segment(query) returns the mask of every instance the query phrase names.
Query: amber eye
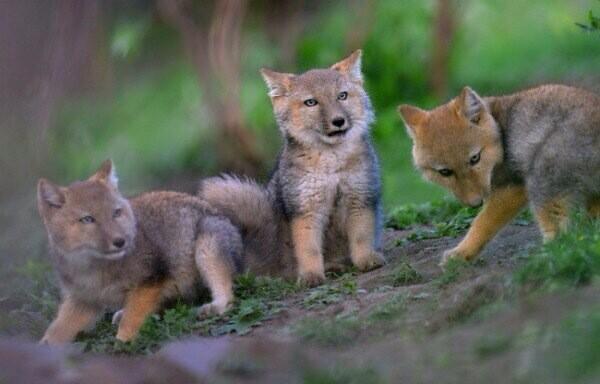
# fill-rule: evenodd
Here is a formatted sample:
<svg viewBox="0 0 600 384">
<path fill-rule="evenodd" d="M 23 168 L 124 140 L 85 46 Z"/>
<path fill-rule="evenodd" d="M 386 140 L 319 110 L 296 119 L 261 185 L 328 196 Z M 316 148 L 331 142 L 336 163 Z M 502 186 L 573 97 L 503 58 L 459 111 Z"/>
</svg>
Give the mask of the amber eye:
<svg viewBox="0 0 600 384">
<path fill-rule="evenodd" d="M 122 214 L 122 209 L 120 208 L 118 208 L 114 210 L 113 214 L 113 218 L 117 218 L 121 216 Z"/>
<path fill-rule="evenodd" d="M 345 92 L 341 92 L 338 96 L 337 99 L 340 100 L 346 100 L 348 96 L 348 93 L 344 91 Z"/>
<path fill-rule="evenodd" d="M 439 174 L 444 177 L 449 177 L 453 175 L 455 173 L 452 170 L 446 168 L 438 170 Z"/>
<path fill-rule="evenodd" d="M 470 165 L 473 166 L 480 162 L 480 158 L 481 152 L 479 152 L 471 157 L 469 161 Z"/>
<path fill-rule="evenodd" d="M 95 218 L 90 215 L 87 215 L 79 219 L 80 222 L 86 224 L 90 224 L 95 222 Z"/>
<path fill-rule="evenodd" d="M 308 99 L 304 101 L 304 104 L 309 107 L 312 107 L 317 105 L 318 103 L 316 99 Z"/>
</svg>

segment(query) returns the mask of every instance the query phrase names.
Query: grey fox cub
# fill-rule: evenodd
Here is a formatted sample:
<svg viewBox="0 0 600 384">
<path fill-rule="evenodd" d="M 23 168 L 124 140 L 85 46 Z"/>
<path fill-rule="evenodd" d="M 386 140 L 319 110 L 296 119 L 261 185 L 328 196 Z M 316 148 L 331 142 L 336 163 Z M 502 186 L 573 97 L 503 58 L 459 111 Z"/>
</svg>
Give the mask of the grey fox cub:
<svg viewBox="0 0 600 384">
<path fill-rule="evenodd" d="M 364 88 L 361 70 L 361 51 L 356 51 L 350 56 L 327 69 L 315 69 L 299 75 L 279 73 L 263 69 L 262 74 L 268 86 L 274 111 L 283 139 L 283 146 L 269 184 L 264 188 L 251 181 L 227 176 L 207 179 L 201 184 L 199 195 L 227 214 L 229 218 L 243 229 L 244 241 L 249 252 L 264 255 L 266 264 L 294 271 L 300 281 L 310 286 L 322 283 L 325 278 L 325 261 L 334 266 L 348 256 L 354 265 L 363 271 L 378 267 L 384 262 L 381 249 L 382 216 L 381 211 L 379 166 L 376 153 L 370 142 L 369 126 L 373 119 L 373 112 L 369 98 Z"/>
</svg>

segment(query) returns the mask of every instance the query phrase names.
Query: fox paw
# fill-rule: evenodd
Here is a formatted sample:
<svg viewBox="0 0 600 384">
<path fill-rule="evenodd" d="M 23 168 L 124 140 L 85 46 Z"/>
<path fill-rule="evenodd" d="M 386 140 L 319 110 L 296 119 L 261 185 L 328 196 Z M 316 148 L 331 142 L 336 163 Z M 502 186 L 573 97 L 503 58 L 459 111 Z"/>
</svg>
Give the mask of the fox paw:
<svg viewBox="0 0 600 384">
<path fill-rule="evenodd" d="M 217 315 L 221 315 L 228 311 L 233 305 L 231 302 L 225 303 L 218 303 L 213 301 L 213 302 L 205 304 L 201 306 L 197 309 L 197 317 L 201 319 Z"/>
<path fill-rule="evenodd" d="M 382 253 L 377 251 L 372 251 L 367 256 L 360 259 L 354 262 L 354 265 L 362 272 L 370 271 L 371 270 L 376 269 L 386 264 L 386 261 Z"/>
<path fill-rule="evenodd" d="M 451 249 L 444 252 L 440 261 L 439 266 L 443 268 L 447 265 L 450 260 L 468 261 L 476 257 L 476 255 L 469 252 L 465 252 L 457 247 L 452 249 Z"/>
<path fill-rule="evenodd" d="M 305 272 L 299 274 L 298 280 L 298 284 L 309 288 L 314 287 L 320 285 L 324 283 L 326 279 L 324 273 L 320 272 Z"/>
<path fill-rule="evenodd" d="M 112 325 L 119 325 L 120 322 L 123 316 L 123 314 L 124 310 L 122 309 L 115 312 L 112 317 L 111 322 Z"/>
</svg>

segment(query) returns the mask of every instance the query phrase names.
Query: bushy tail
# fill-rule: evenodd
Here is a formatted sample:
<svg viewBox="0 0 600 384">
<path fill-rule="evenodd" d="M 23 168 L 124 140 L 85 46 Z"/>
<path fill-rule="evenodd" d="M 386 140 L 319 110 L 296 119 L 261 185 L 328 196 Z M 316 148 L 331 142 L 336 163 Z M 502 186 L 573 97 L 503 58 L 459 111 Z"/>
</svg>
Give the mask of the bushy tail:
<svg viewBox="0 0 600 384">
<path fill-rule="evenodd" d="M 275 222 L 275 215 L 269 194 L 266 189 L 257 183 L 249 179 L 242 179 L 235 176 L 227 175 L 208 178 L 202 181 L 197 194 L 216 208 L 225 213 L 232 222 L 246 230 L 251 230 L 263 227 L 267 223 L 271 223 Z"/>
<path fill-rule="evenodd" d="M 280 267 L 279 220 L 268 192 L 264 187 L 249 179 L 243 179 L 228 175 L 205 179 L 201 182 L 198 192 L 198 196 L 204 199 L 230 219 L 234 225 L 241 229 L 244 239 L 247 266 L 256 273 L 265 273 L 270 274 Z"/>
</svg>

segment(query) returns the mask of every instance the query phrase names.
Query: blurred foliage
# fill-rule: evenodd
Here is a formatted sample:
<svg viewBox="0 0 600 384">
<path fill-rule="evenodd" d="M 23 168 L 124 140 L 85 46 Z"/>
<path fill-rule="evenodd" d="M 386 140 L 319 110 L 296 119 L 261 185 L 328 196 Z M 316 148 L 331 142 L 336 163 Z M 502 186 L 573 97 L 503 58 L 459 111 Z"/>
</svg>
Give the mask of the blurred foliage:
<svg viewBox="0 0 600 384">
<path fill-rule="evenodd" d="M 595 16 L 592 10 L 589 10 L 587 17 L 588 21 L 589 24 L 576 23 L 579 27 L 588 32 L 591 32 L 600 31 L 600 17 Z"/>
<path fill-rule="evenodd" d="M 110 41 L 112 55 L 120 59 L 115 64 L 117 82 L 108 94 L 68 102 L 63 108 L 53 130 L 53 162 L 65 180 L 85 177 L 105 158 L 111 157 L 115 160 L 126 190 L 135 190 L 185 172 L 192 172 L 199 176 L 213 174 L 219 171 L 215 154 L 214 133 L 204 107 L 198 79 L 181 51 L 178 35 L 143 14 L 113 23 Z M 543 82 L 555 82 L 597 78 L 597 70 L 600 66 L 600 43 L 573 25 L 589 7 L 589 1 L 530 0 L 525 4 L 521 1 L 465 0 L 457 3 L 457 31 L 452 45 L 449 72 L 449 98 L 467 83 L 483 94 L 508 92 Z M 412 166 L 410 141 L 395 110 L 397 104 L 408 102 L 429 108 L 442 101 L 433 97 L 429 83 L 432 42 L 432 25 L 436 2 L 432 0 L 375 0 L 364 34 L 364 69 L 367 88 L 375 106 L 377 119 L 372 132 L 381 157 L 385 206 L 438 200 L 446 194 L 441 189 L 422 180 Z M 290 72 L 331 65 L 356 47 L 349 47 L 350 36 L 366 15 L 357 14 L 357 7 L 343 6 L 338 2 L 325 2 L 308 21 L 297 43 L 295 67 L 282 67 L 278 62 L 278 47 L 267 35 L 262 24 L 254 22 L 246 24 L 243 41 L 241 102 L 247 125 L 255 134 L 269 166 L 273 164 L 280 142 L 264 84 L 257 71 L 263 66 Z"/>
</svg>

